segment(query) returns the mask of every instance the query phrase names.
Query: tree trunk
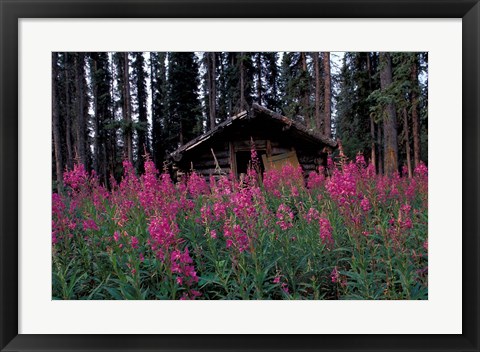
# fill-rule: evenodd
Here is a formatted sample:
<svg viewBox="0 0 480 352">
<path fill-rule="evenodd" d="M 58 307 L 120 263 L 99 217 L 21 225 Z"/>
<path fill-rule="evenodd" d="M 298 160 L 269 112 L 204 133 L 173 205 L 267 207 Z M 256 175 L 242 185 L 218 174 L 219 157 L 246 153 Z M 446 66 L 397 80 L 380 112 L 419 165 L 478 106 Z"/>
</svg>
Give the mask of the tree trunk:
<svg viewBox="0 0 480 352">
<path fill-rule="evenodd" d="M 421 152 L 420 139 L 419 118 L 418 113 L 418 94 L 416 89 L 418 88 L 418 78 L 417 59 L 416 56 L 411 71 L 412 93 L 411 97 L 412 101 L 412 125 L 413 129 L 412 133 L 413 137 L 414 161 L 414 166 L 417 167 L 420 163 L 420 156 Z"/>
<path fill-rule="evenodd" d="M 129 63 L 128 52 L 124 52 L 124 109 L 125 121 L 127 125 L 125 136 L 125 142 L 127 150 L 127 156 L 129 161 L 133 164 L 133 152 L 132 135 L 133 129 L 131 115 L 130 90 L 129 71 Z"/>
<path fill-rule="evenodd" d="M 310 117 L 308 112 L 309 106 L 309 97 L 308 82 L 307 78 L 308 76 L 307 63 L 306 52 L 301 52 L 300 55 L 303 74 L 302 90 L 301 94 L 303 102 L 302 105 L 303 115 L 305 122 L 305 124 L 309 125 L 310 124 L 311 125 Z"/>
<path fill-rule="evenodd" d="M 214 128 L 216 124 L 216 62 L 215 64 L 216 57 L 215 52 L 211 52 L 207 54 L 208 56 L 208 61 L 209 65 L 208 69 L 209 71 L 208 75 L 209 83 L 209 103 L 210 125 L 210 129 Z"/>
<path fill-rule="evenodd" d="M 111 138 L 109 152 L 110 152 L 109 159 L 109 166 L 111 175 L 115 175 L 116 166 L 117 158 L 117 128 L 110 130 Z M 114 57 L 112 53 L 110 64 L 110 70 L 112 74 L 111 79 L 111 98 L 112 96 L 111 102 L 112 120 L 114 121 L 116 120 L 115 115 L 115 98 L 114 100 L 115 94 L 115 80 Z"/>
<path fill-rule="evenodd" d="M 184 144 L 183 127 L 182 120 L 180 120 L 179 125 L 180 125 L 179 128 L 179 141 L 180 145 L 183 145 Z"/>
<path fill-rule="evenodd" d="M 382 133 L 381 124 L 377 124 L 377 135 L 378 155 L 378 172 L 381 176 L 384 172 L 383 167 L 383 160 L 382 143 Z"/>
<path fill-rule="evenodd" d="M 384 131 L 384 170 L 387 175 L 392 175 L 398 171 L 398 153 L 397 130 L 397 119 L 395 107 L 393 102 L 388 102 L 384 108 L 384 117 L 383 121 Z M 381 69 L 380 76 L 381 89 L 384 94 L 389 94 L 388 89 L 392 83 L 392 75 L 391 58 L 389 53 L 385 52 L 380 54 Z"/>
<path fill-rule="evenodd" d="M 57 76 L 58 72 L 57 67 L 57 54 L 53 52 L 52 57 L 52 109 L 53 131 L 54 147 L 55 155 L 56 175 L 58 187 L 61 191 L 63 183 L 63 166 L 62 159 L 61 146 L 59 120 L 59 115 L 57 101 Z"/>
<path fill-rule="evenodd" d="M 100 130 L 99 132 L 98 109 L 98 88 L 97 75 L 96 77 L 97 71 L 97 61 L 94 57 L 92 61 L 91 76 L 93 96 L 93 111 L 94 115 L 93 119 L 94 135 L 95 133 L 94 140 L 93 168 L 98 176 L 99 174 L 99 159 L 100 155 L 99 148 L 99 136 Z"/>
<path fill-rule="evenodd" d="M 320 70 L 319 57 L 319 53 L 314 51 L 313 56 L 315 72 L 315 124 L 317 131 L 322 131 L 322 120 L 320 110 L 321 89 Z"/>
<path fill-rule="evenodd" d="M 371 113 L 370 118 L 370 122 L 371 144 L 371 162 L 374 167 L 376 167 L 376 163 L 375 142 L 375 126 L 374 117 Z M 367 68 L 368 72 L 369 88 L 369 92 L 372 92 L 372 74 L 371 70 L 370 53 L 367 53 Z"/>
<path fill-rule="evenodd" d="M 261 106 L 262 104 L 262 95 L 263 97 L 262 88 L 262 72 L 261 57 L 261 53 L 257 53 L 256 59 L 257 73 L 257 94 L 258 102 Z"/>
<path fill-rule="evenodd" d="M 157 128 L 156 123 L 157 125 L 156 119 L 158 119 L 158 116 L 154 116 L 155 110 L 156 112 L 155 105 L 155 91 L 154 84 L 156 72 L 156 69 L 153 57 L 154 57 L 154 53 L 150 52 L 150 80 L 151 78 L 150 84 L 151 104 L 150 109 L 151 107 L 152 127 L 152 155 L 153 161 L 158 168 L 157 149 L 157 135 L 156 130 Z"/>
<path fill-rule="evenodd" d="M 84 86 L 83 82 L 84 66 L 84 53 L 80 53 L 75 57 L 76 75 L 76 80 L 77 108 L 76 131 L 76 149 L 77 154 L 76 156 L 78 164 L 82 164 L 87 170 L 86 157 L 86 144 L 85 140 L 86 128 L 84 106 Z"/>
<path fill-rule="evenodd" d="M 240 108 L 239 112 L 243 111 L 246 105 L 245 94 L 245 81 L 244 62 L 244 52 L 241 52 L 240 55 Z"/>
<path fill-rule="evenodd" d="M 324 135 L 329 138 L 331 137 L 331 84 L 330 61 L 330 52 L 324 52 L 323 55 L 324 71 L 325 77 L 324 108 L 325 109 L 324 116 Z"/>
<path fill-rule="evenodd" d="M 406 107 L 404 107 L 403 110 L 404 125 L 405 139 L 405 146 L 407 162 L 408 176 L 410 178 L 412 178 L 412 169 L 411 160 L 410 143 L 409 128 L 408 119 L 408 115 Z"/>
<path fill-rule="evenodd" d="M 67 166 L 68 170 L 73 170 L 73 154 L 71 137 L 72 129 L 71 125 L 70 106 L 70 84 L 69 71 L 70 69 L 68 61 L 68 54 L 66 51 L 64 54 L 65 62 L 64 61 L 65 78 L 65 109 L 66 129 L 65 133 L 66 137 L 67 159 Z"/>
</svg>

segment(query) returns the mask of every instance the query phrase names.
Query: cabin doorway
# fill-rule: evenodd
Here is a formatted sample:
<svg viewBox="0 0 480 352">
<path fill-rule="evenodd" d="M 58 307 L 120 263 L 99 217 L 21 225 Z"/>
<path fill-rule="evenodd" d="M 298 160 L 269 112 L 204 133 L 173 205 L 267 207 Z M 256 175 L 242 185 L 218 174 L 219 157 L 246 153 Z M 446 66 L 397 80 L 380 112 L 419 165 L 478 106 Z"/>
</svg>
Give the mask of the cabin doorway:
<svg viewBox="0 0 480 352">
<path fill-rule="evenodd" d="M 236 157 L 236 162 L 237 176 L 240 176 L 242 174 L 247 174 L 248 168 L 251 164 L 251 151 L 238 151 L 235 153 Z M 257 154 L 260 166 L 261 175 L 265 170 L 263 162 L 262 157 L 262 156 L 266 154 L 266 150 L 257 150 Z"/>
</svg>

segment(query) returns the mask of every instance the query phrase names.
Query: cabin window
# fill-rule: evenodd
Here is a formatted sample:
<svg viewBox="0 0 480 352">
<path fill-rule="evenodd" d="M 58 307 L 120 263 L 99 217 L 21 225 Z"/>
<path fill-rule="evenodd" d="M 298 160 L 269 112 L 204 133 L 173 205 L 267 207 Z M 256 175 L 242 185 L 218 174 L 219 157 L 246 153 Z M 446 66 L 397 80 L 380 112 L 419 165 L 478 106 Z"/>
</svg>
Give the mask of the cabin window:
<svg viewBox="0 0 480 352">
<path fill-rule="evenodd" d="M 246 174 L 248 169 L 249 165 L 251 165 L 251 151 L 239 151 L 235 153 L 236 157 L 236 161 L 237 175 Z M 257 153 L 261 170 L 262 174 L 264 171 L 264 167 L 262 159 L 262 155 L 263 155 L 267 154 L 265 150 L 257 150 Z"/>
</svg>

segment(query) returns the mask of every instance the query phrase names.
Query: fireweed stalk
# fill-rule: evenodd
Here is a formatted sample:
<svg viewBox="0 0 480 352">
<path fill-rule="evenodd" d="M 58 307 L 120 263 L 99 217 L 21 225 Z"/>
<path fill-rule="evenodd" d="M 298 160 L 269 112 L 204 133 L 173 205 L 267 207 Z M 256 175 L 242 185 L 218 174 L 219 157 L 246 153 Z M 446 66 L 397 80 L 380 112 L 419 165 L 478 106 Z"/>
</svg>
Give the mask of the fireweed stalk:
<svg viewBox="0 0 480 352">
<path fill-rule="evenodd" d="M 412 179 L 403 174 L 396 174 L 391 177 L 377 175 L 374 168 L 359 154 L 353 162 L 329 160 L 327 168 L 322 167 L 306 176 L 301 169 L 286 164 L 281 170 L 270 170 L 261 174 L 261 165 L 256 151 L 252 148 L 252 161 L 245 180 L 239 183 L 233 175 L 205 178 L 193 172 L 174 183 L 168 174 L 160 174 L 148 157 L 145 162 L 145 174 L 138 176 L 128 160 L 123 163 L 124 173 L 119 183 L 111 178 L 108 188 L 102 186 L 94 173 L 88 174 L 81 164 L 64 173 L 64 190 L 52 195 L 52 246 L 53 298 L 64 299 L 426 299 L 428 295 L 428 207 L 428 168 L 422 164 L 415 168 Z"/>
</svg>

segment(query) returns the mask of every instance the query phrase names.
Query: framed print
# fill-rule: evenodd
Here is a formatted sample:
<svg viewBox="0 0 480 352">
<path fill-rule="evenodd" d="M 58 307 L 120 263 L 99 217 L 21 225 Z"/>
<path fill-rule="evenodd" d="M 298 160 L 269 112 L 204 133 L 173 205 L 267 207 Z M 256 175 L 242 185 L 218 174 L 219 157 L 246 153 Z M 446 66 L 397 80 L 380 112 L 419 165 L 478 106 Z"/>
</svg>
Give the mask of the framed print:
<svg viewBox="0 0 480 352">
<path fill-rule="evenodd" d="M 104 1 L 95 3 L 70 1 L 2 1 L 1 78 L 1 251 L 1 350 L 216 350 L 432 350 L 479 351 L 478 272 L 478 157 L 479 2 L 408 1 L 362 2 L 193 1 L 167 2 Z M 364 123 L 365 138 L 355 135 L 357 121 Z"/>
</svg>

